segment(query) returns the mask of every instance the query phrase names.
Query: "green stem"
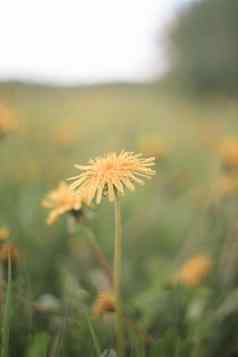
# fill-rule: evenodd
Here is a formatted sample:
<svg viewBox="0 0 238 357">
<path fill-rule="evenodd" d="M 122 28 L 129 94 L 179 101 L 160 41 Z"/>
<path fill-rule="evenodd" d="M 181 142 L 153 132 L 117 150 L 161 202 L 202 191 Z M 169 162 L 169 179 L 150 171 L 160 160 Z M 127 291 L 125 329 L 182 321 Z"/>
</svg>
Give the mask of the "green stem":
<svg viewBox="0 0 238 357">
<path fill-rule="evenodd" d="M 110 286 L 112 285 L 113 281 L 113 277 L 112 270 L 109 264 L 105 255 L 98 244 L 97 241 L 96 237 L 93 231 L 85 225 L 80 225 L 81 229 L 87 234 L 88 241 L 90 245 L 93 250 L 97 260 L 102 269 L 109 281 Z M 67 225 L 68 233 L 70 237 L 71 238 L 75 239 L 77 231 L 76 227 L 77 223 L 74 217 L 68 216 Z"/>
<path fill-rule="evenodd" d="M 117 341 L 118 357 L 123 357 L 125 353 L 125 348 L 123 316 L 123 312 L 121 294 L 122 270 L 123 243 L 122 230 L 121 216 L 120 203 L 118 197 L 116 197 L 114 206 L 115 218 L 115 232 L 114 255 L 114 263 L 113 280 L 114 290 L 116 309 L 116 335 Z"/>
<path fill-rule="evenodd" d="M 88 235 L 89 242 L 91 246 L 91 247 L 94 251 L 94 253 L 97 259 L 105 274 L 109 281 L 110 285 L 114 284 L 113 283 L 113 277 L 112 270 L 108 262 L 106 257 L 98 244 L 94 233 L 88 228 L 86 227 L 84 227 Z"/>
<path fill-rule="evenodd" d="M 97 356 L 100 357 L 101 355 L 101 348 L 97 337 L 93 326 L 91 321 L 90 320 L 90 319 L 87 312 L 85 312 L 85 315 L 88 326 L 92 339 L 93 344 L 96 351 Z"/>
<path fill-rule="evenodd" d="M 1 352 L 1 357 L 7 357 L 8 355 L 9 342 L 10 326 L 11 310 L 10 312 L 11 307 L 11 303 L 12 275 L 12 264 L 11 260 L 10 253 L 8 253 L 7 268 L 7 284 L 5 300 L 5 304 L 3 314 L 2 331 Z"/>
</svg>

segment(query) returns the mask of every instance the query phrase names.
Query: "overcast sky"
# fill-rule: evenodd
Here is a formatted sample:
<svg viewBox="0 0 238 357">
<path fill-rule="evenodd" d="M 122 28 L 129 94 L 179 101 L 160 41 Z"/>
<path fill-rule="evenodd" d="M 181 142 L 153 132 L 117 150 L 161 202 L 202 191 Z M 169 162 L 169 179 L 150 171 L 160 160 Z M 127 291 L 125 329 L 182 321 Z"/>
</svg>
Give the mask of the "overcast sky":
<svg viewBox="0 0 238 357">
<path fill-rule="evenodd" d="M 149 78 L 166 67 L 166 61 L 162 52 L 163 35 L 166 23 L 175 16 L 178 9 L 185 3 L 192 0 L 36 0 L 7 0 L 1 2 L 0 35 L 0 79 L 28 79 L 73 82 L 87 82 L 121 80 L 141 80 Z"/>
</svg>

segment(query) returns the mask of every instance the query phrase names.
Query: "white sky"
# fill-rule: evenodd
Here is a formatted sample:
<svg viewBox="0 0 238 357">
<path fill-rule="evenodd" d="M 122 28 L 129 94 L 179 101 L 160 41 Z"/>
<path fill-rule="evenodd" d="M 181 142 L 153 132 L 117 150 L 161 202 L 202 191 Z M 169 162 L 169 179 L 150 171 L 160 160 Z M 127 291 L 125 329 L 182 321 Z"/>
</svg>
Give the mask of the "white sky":
<svg viewBox="0 0 238 357">
<path fill-rule="evenodd" d="M 72 82 L 86 82 L 120 80 L 142 80 L 151 76 L 166 67 L 166 61 L 160 48 L 158 51 L 158 37 L 161 48 L 164 26 L 169 19 L 174 16 L 178 7 L 183 3 L 190 0 L 7 0 L 1 2 L 0 11 L 0 79 L 28 79 Z"/>
</svg>

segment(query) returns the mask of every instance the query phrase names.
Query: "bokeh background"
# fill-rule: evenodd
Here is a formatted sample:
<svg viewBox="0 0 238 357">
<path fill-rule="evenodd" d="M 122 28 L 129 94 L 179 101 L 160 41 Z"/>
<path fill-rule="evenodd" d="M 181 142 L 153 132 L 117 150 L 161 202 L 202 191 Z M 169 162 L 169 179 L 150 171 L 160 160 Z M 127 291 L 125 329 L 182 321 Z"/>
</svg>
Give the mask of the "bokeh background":
<svg viewBox="0 0 238 357">
<path fill-rule="evenodd" d="M 47 224 L 48 210 L 41 205 L 48 192 L 57 189 L 59 183 L 77 174 L 73 164 L 81 164 L 98 155 L 123 149 L 155 157 L 157 174 L 149 183 L 122 198 L 123 226 L 125 245 L 123 292 L 128 334 L 128 356 L 173 357 L 238 356 L 237 332 L 238 325 L 238 242 L 237 238 L 238 196 L 238 0 L 99 1 L 49 1 L 36 2 L 25 0 L 20 2 L 9 1 L 2 5 L 0 29 L 1 54 L 0 59 L 0 154 L 1 165 L 0 186 L 0 241 L 1 278 L 0 291 L 1 315 L 1 357 L 116 356 L 113 329 L 113 314 L 106 311 L 95 317 L 95 302 L 99 293 L 110 291 L 110 284 L 101 259 L 103 253 L 111 266 L 113 258 L 114 219 L 112 205 L 105 200 L 99 207 L 85 208 L 84 220 L 72 224 L 72 212 L 61 215 L 55 224 Z M 11 258 L 12 277 L 9 281 L 9 253 Z M 100 354 L 95 346 L 95 338 L 100 348 Z"/>
</svg>

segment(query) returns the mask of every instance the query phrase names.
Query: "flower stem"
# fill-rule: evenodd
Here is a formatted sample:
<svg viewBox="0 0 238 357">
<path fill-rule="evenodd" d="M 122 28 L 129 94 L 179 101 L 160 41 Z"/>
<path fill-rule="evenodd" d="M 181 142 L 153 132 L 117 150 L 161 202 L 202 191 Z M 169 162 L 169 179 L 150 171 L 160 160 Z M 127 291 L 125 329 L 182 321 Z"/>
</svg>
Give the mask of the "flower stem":
<svg viewBox="0 0 238 357">
<path fill-rule="evenodd" d="M 96 238 L 94 234 L 91 230 L 87 228 L 87 232 L 89 240 L 89 245 L 90 243 L 91 247 L 93 250 L 98 262 L 102 268 L 103 271 L 105 275 L 108 279 L 110 286 L 113 284 L 113 277 L 112 270 L 108 262 L 106 257 L 98 244 L 96 240 Z"/>
<path fill-rule="evenodd" d="M 9 338 L 10 330 L 11 316 L 11 312 L 12 284 L 12 263 L 10 255 L 10 253 L 8 253 L 7 270 L 7 284 L 5 300 L 5 305 L 3 311 L 2 331 L 1 350 L 1 357 L 7 357 L 9 354 Z"/>
<path fill-rule="evenodd" d="M 114 255 L 114 261 L 113 282 L 115 299 L 116 309 L 116 333 L 117 343 L 118 357 L 123 357 L 125 352 L 125 348 L 123 316 L 123 312 L 121 294 L 122 270 L 123 243 L 122 230 L 121 216 L 120 203 L 118 197 L 116 197 L 114 205 L 115 219 L 115 232 Z"/>
</svg>

